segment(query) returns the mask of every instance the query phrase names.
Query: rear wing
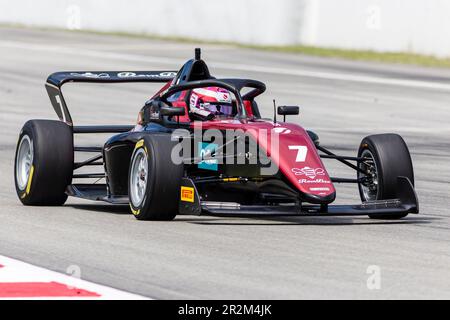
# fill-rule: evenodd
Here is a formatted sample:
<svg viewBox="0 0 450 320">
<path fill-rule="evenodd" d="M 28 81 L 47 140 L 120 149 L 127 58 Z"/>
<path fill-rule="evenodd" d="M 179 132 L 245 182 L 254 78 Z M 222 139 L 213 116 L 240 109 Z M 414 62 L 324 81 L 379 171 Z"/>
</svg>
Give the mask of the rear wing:
<svg viewBox="0 0 450 320">
<path fill-rule="evenodd" d="M 74 72 L 59 72 L 51 74 L 47 79 L 45 86 L 53 107 L 60 120 L 73 127 L 73 122 L 69 111 L 61 90 L 61 88 L 65 83 L 70 82 L 108 83 L 140 82 L 161 83 L 166 83 L 174 79 L 177 73 L 176 71 L 94 71 L 90 72 L 86 71 L 78 71 Z M 109 132 L 124 131 L 117 127 L 111 128 L 103 128 Z M 79 129 L 83 131 L 81 127 Z M 98 127 L 96 128 L 101 131 Z"/>
</svg>

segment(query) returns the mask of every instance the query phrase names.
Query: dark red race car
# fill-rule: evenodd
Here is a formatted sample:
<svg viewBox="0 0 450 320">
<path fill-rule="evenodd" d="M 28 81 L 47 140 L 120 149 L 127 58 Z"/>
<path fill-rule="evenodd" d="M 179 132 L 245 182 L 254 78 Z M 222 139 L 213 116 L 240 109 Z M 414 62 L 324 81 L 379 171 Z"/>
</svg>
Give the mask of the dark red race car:
<svg viewBox="0 0 450 320">
<path fill-rule="evenodd" d="M 94 72 L 58 72 L 49 76 L 46 86 L 51 102 L 60 120 L 31 120 L 25 123 L 18 141 L 15 160 L 15 185 L 20 201 L 26 205 L 63 205 L 69 196 L 118 204 L 128 204 L 137 219 L 148 220 L 171 220 L 178 214 L 234 216 L 264 216 L 287 215 L 298 216 L 367 215 L 372 218 L 401 218 L 410 213 L 418 213 L 418 202 L 414 187 L 413 167 L 407 145 L 398 134 L 371 135 L 362 139 L 357 156 L 339 156 L 319 145 L 318 135 L 296 124 L 285 122 L 287 115 L 298 115 L 298 106 L 277 106 L 273 119 L 261 119 L 256 99 L 267 89 L 262 82 L 248 79 L 217 79 L 211 75 L 206 64 L 200 57 L 200 50 L 196 48 L 196 56 L 184 64 L 180 71 Z M 160 82 L 166 84 L 141 108 L 136 126 L 74 126 L 60 87 L 67 82 L 95 82 L 106 83 L 129 82 Z M 362 203 L 351 205 L 331 205 L 336 197 L 335 183 L 357 183 Z M 98 133 L 115 133 L 103 146 L 80 147 L 74 145 L 74 134 L 93 134 Z M 334 159 L 355 170 L 356 176 L 352 178 L 341 178 L 330 176 L 323 163 L 322 158 Z M 74 161 L 74 152 L 92 153 L 91 157 L 79 162 Z M 102 172 L 88 173 L 76 173 L 81 167 L 102 168 Z M 81 180 L 104 179 L 102 183 L 72 183 Z"/>
</svg>

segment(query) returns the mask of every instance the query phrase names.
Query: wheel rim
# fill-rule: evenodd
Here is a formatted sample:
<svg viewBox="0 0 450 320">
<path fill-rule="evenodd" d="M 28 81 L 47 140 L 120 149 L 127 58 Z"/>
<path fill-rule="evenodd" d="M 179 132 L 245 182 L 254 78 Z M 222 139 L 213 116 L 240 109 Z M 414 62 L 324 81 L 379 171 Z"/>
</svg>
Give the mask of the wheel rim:
<svg viewBox="0 0 450 320">
<path fill-rule="evenodd" d="M 135 154 L 132 163 L 130 178 L 130 199 L 134 207 L 139 207 L 142 203 L 144 199 L 146 194 L 148 175 L 148 162 L 147 155 L 144 149 L 139 149 Z"/>
<path fill-rule="evenodd" d="M 16 163 L 16 177 L 17 185 L 20 190 L 25 190 L 26 186 L 27 186 L 33 161 L 34 154 L 33 153 L 33 144 L 31 140 L 28 135 L 24 135 L 21 140 L 19 146 L 17 154 Z"/>
<path fill-rule="evenodd" d="M 378 199 L 379 189 L 379 183 L 378 172 L 374 157 L 371 151 L 366 149 L 362 152 L 361 157 L 366 159 L 368 159 L 360 163 L 359 167 L 367 174 L 363 174 L 362 172 L 358 172 L 358 179 L 363 180 L 359 183 L 365 201 L 372 201 Z"/>
</svg>

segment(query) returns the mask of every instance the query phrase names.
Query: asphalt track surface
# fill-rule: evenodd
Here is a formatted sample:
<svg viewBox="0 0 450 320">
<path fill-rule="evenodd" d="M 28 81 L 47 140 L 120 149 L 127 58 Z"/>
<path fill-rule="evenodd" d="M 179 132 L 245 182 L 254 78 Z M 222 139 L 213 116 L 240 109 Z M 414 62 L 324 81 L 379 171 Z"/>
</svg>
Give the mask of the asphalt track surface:
<svg viewBox="0 0 450 320">
<path fill-rule="evenodd" d="M 135 220 L 126 207 L 114 207 L 71 198 L 64 207 L 25 207 L 20 204 L 14 189 L 13 176 L 13 157 L 19 131 L 25 121 L 32 118 L 56 119 L 43 86 L 48 73 L 64 70 L 177 70 L 185 60 L 192 57 L 195 45 L 131 38 L 73 33 L 0 28 L 0 254 L 64 273 L 69 266 L 79 265 L 83 279 L 150 297 L 164 299 L 189 298 L 250 298 L 254 299 L 353 298 L 391 299 L 396 298 L 450 298 L 450 215 L 448 207 L 450 200 L 450 70 L 443 70 L 317 58 L 257 51 L 216 45 L 203 45 L 203 56 L 216 76 L 233 76 L 259 79 L 267 84 L 269 90 L 258 100 L 264 117 L 271 117 L 273 97 L 281 104 L 297 104 L 301 106 L 301 116 L 289 119 L 319 133 L 321 144 L 338 152 L 354 155 L 360 141 L 365 135 L 386 132 L 396 132 L 404 137 L 412 152 L 421 212 L 399 221 L 372 220 L 368 218 L 329 217 L 253 219 L 182 216 L 171 222 L 143 222 Z M 133 124 L 141 105 L 157 87 L 149 84 L 94 85 L 90 84 L 68 85 L 64 90 L 76 124 Z M 359 202 L 356 185 L 337 185 L 339 203 Z M 367 268 L 372 265 L 379 266 L 381 273 L 381 289 L 369 290 Z M 337 163 L 326 161 L 333 176 L 353 177 L 353 172 Z M 79 144 L 94 142 L 83 136 Z M 95 138 L 99 145 L 107 136 Z"/>
</svg>

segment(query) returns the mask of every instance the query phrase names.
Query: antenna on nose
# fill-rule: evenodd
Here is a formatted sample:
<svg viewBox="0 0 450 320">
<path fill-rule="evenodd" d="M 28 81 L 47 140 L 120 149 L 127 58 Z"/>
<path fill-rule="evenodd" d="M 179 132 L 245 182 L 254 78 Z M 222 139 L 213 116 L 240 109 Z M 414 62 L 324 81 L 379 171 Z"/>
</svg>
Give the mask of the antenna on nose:
<svg viewBox="0 0 450 320">
<path fill-rule="evenodd" d="M 200 60 L 201 58 L 201 48 L 195 48 L 195 60 Z"/>
</svg>

